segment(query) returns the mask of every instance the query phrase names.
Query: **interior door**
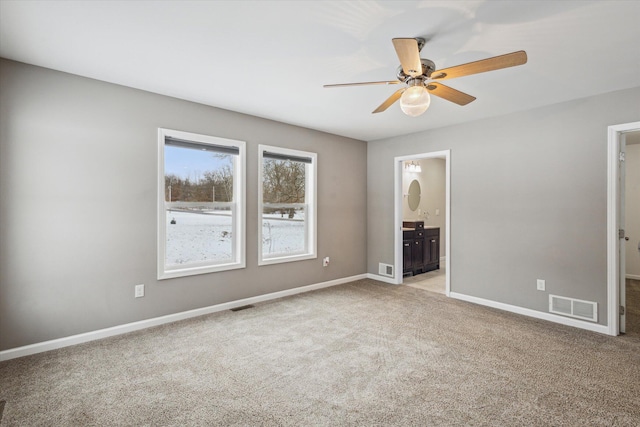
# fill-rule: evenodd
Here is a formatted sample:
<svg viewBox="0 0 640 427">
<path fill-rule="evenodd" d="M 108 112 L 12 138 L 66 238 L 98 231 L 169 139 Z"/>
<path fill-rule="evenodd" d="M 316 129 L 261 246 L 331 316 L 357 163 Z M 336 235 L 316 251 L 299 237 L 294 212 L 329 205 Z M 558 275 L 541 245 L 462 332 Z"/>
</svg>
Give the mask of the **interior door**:
<svg viewBox="0 0 640 427">
<path fill-rule="evenodd" d="M 619 318 L 620 333 L 626 333 L 626 328 L 625 324 L 626 318 L 626 279 L 625 236 L 624 232 L 625 228 L 625 189 L 626 173 L 625 166 L 626 142 L 625 134 L 621 134 L 620 139 L 620 159 L 619 164 L 618 183 L 619 193 L 618 197 L 619 203 L 618 209 L 619 215 L 618 221 L 619 237 L 618 241 L 619 261 L 619 282 L 620 320 Z"/>
</svg>

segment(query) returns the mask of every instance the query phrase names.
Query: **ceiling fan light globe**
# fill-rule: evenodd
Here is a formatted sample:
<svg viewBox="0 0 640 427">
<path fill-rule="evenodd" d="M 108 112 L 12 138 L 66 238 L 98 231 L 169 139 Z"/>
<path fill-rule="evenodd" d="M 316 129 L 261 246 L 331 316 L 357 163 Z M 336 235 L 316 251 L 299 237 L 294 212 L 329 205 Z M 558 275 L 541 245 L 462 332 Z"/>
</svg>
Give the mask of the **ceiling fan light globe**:
<svg viewBox="0 0 640 427">
<path fill-rule="evenodd" d="M 400 99 L 400 106 L 402 111 L 407 115 L 413 117 L 421 116 L 429 107 L 430 103 L 430 95 L 424 86 L 413 86 L 405 90 Z"/>
</svg>

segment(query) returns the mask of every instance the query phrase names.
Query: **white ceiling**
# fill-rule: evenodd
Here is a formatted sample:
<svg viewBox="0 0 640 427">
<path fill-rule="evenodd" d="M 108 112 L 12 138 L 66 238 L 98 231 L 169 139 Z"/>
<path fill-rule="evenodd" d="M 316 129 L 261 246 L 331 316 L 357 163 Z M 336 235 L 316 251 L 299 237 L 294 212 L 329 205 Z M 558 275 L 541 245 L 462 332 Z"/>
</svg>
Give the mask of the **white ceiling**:
<svg viewBox="0 0 640 427">
<path fill-rule="evenodd" d="M 640 87 L 640 1 L 175 1 L 0 1 L 0 53 L 2 57 L 314 129 L 364 140 L 372 140 L 460 123 L 632 87 Z M 522 66 L 449 80 L 445 84 L 477 97 L 476 101 L 464 107 L 433 97 L 429 110 L 417 119 L 403 115 L 396 104 L 381 114 L 371 114 L 398 86 L 372 86 L 326 89 L 322 84 L 366 81 L 393 80 L 399 63 L 391 42 L 392 37 L 425 37 L 427 41 L 421 56 L 435 61 L 437 69 L 524 49 L 530 61 Z"/>
</svg>

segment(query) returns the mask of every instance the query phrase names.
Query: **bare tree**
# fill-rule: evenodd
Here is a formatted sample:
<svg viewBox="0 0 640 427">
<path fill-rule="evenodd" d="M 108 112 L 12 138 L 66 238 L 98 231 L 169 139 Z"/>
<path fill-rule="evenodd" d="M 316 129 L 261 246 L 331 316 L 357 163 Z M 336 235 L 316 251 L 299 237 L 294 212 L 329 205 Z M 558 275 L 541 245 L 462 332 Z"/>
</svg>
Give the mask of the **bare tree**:
<svg viewBox="0 0 640 427">
<path fill-rule="evenodd" d="M 220 190 L 221 197 L 222 201 L 233 201 L 233 171 L 230 165 L 226 164 L 214 173 L 216 183 Z"/>
<path fill-rule="evenodd" d="M 263 201 L 266 203 L 304 203 L 305 199 L 305 167 L 304 163 L 287 160 L 265 159 L 263 165 Z M 280 210 L 281 214 L 287 213 L 290 218 L 294 217 L 295 210 L 291 208 L 285 211 Z"/>
</svg>

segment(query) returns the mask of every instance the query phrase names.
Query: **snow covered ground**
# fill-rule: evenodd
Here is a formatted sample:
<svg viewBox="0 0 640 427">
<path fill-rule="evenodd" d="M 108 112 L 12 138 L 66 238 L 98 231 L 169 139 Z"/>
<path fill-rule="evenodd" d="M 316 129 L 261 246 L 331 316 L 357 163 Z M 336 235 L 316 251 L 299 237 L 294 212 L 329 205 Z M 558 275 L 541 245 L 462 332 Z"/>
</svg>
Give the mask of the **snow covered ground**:
<svg viewBox="0 0 640 427">
<path fill-rule="evenodd" d="M 232 261 L 232 224 L 230 212 L 226 211 L 211 213 L 176 211 L 167 211 L 166 216 L 166 261 L 168 267 L 203 262 L 211 262 L 222 263 Z M 283 219 L 280 214 L 268 214 L 262 222 L 263 241 L 262 246 L 264 257 L 292 254 L 304 251 L 305 223 L 301 214 L 297 213 L 292 220 L 285 215 Z M 170 223 L 175 218 L 175 224 Z"/>
<path fill-rule="evenodd" d="M 297 219 L 289 219 L 285 217 L 283 220 L 278 217 L 270 219 L 264 219 L 262 226 L 262 243 L 263 257 L 267 258 L 280 255 L 285 255 L 299 253 L 305 251 L 305 225 L 304 221 Z"/>
<path fill-rule="evenodd" d="M 231 238 L 232 226 L 232 220 L 229 214 L 223 215 L 185 212 L 181 211 L 167 211 L 166 220 L 167 239 L 166 246 L 166 259 L 167 267 L 206 261 L 220 263 L 232 261 L 232 242 Z M 175 219 L 176 224 L 171 224 L 172 219 Z"/>
</svg>

